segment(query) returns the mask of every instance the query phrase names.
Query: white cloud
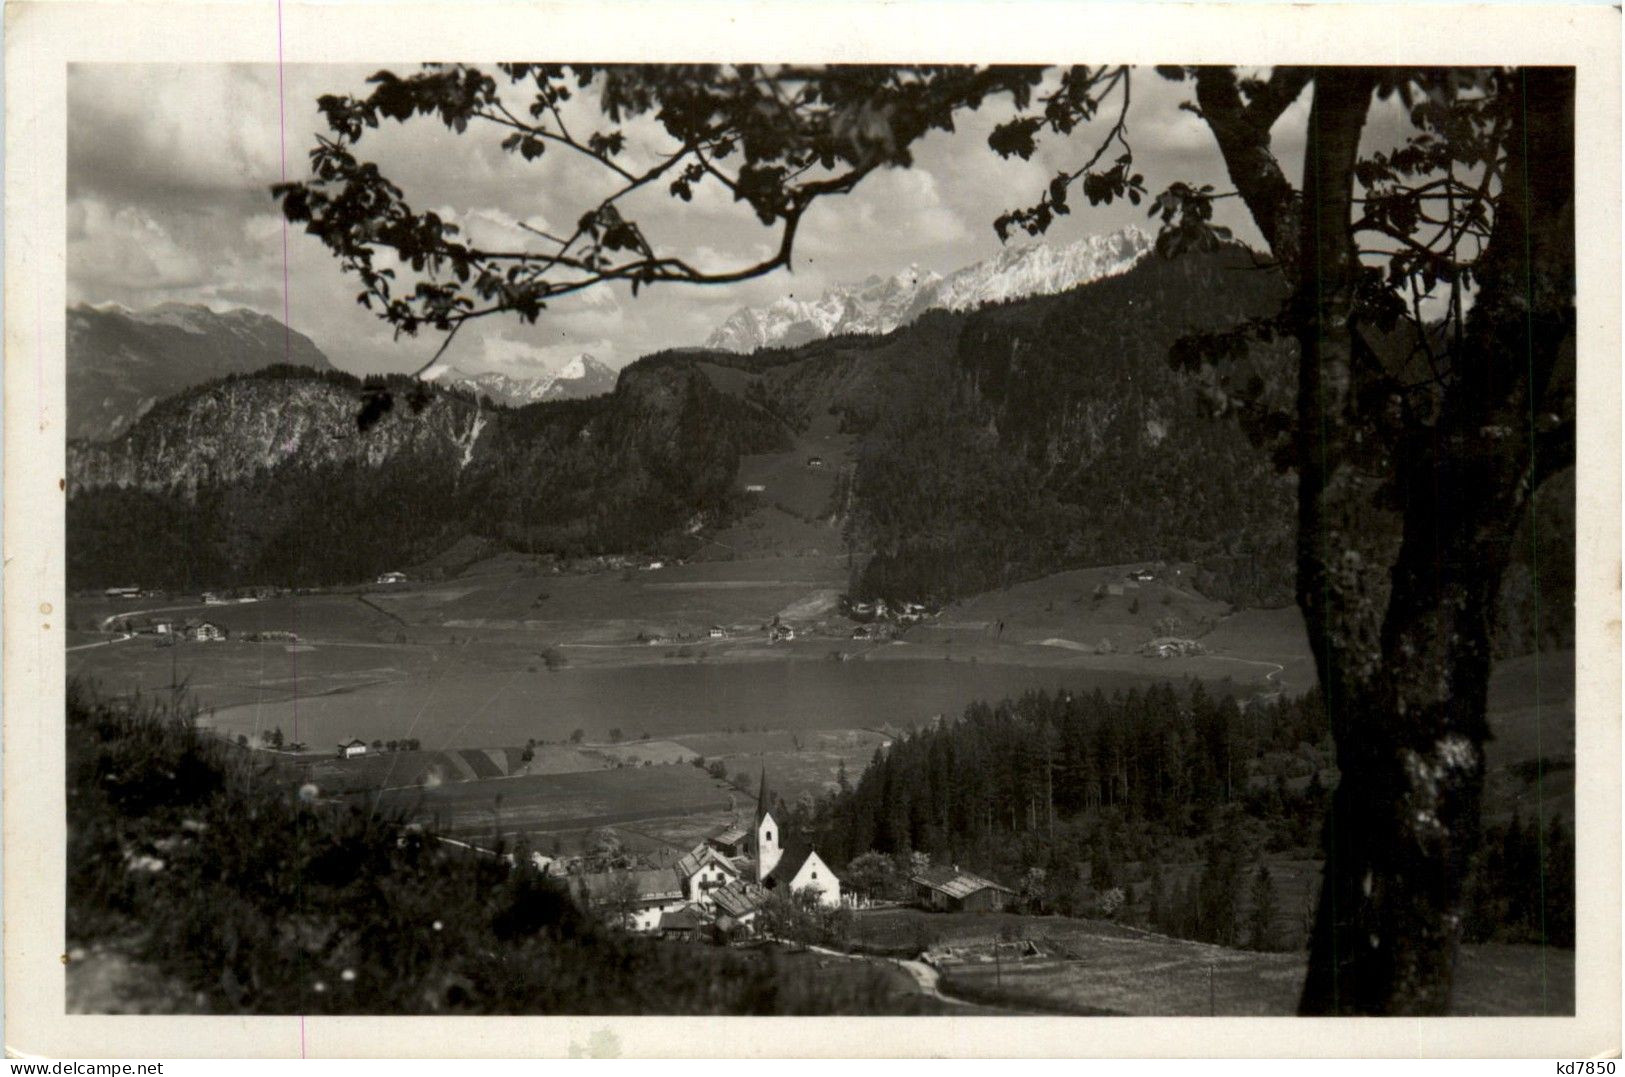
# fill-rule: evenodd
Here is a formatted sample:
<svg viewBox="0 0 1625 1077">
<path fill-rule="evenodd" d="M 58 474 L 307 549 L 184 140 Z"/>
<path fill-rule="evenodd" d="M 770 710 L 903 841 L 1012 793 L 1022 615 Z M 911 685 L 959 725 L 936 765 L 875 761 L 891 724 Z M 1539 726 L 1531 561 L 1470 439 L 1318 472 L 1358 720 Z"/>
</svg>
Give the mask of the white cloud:
<svg viewBox="0 0 1625 1077">
<path fill-rule="evenodd" d="M 140 306 L 168 299 L 250 305 L 280 316 L 283 310 L 341 366 L 354 370 L 412 369 L 442 343 L 438 333 L 394 340 L 391 330 L 354 303 L 357 287 L 319 242 L 297 230 L 286 234 L 267 187 L 282 175 L 303 176 L 314 132 L 325 128 L 314 101 L 321 92 L 364 92 L 371 68 L 293 65 L 221 65 L 75 65 L 69 77 L 69 287 L 72 298 Z M 734 310 L 917 264 L 944 272 L 989 256 L 999 249 L 990 223 L 1003 210 L 1031 203 L 1059 168 L 1077 168 L 1101 125 L 1042 141 L 1032 161 L 1002 160 L 987 147 L 987 134 L 1012 112 L 1008 102 L 990 101 L 979 112 L 959 117 L 954 134 L 935 132 L 915 144 L 916 167 L 872 174 L 852 194 L 824 199 L 802 221 L 793 269 L 729 287 L 658 286 L 632 298 L 624 286 L 593 288 L 550 306 L 533 327 L 512 320 L 471 322 L 447 356 L 472 368 L 554 365 L 586 350 L 615 365 L 660 348 L 696 344 Z M 458 137 L 429 117 L 367 131 L 359 152 L 399 183 L 414 206 L 442 207 L 478 246 L 531 247 L 543 243 L 514 224 L 520 219 L 557 232 L 613 188 L 614 179 L 592 161 L 557 146 L 532 163 L 500 150 L 501 130 L 477 127 Z M 656 182 L 623 203 L 657 248 L 712 272 L 751 264 L 776 251 L 780 235 L 713 181 L 685 205 Z M 1154 189 L 1175 179 L 1225 183 L 1223 168 L 1200 121 L 1176 107 L 1192 91 L 1143 71 L 1136 76 L 1131 131 L 1139 166 Z M 1078 207 L 1051 230 L 1056 243 L 1144 219 L 1143 209 Z M 647 161 L 669 142 L 656 121 L 645 117 L 626 126 L 629 162 Z M 575 131 L 610 127 L 587 92 L 567 103 L 565 117 Z M 1277 124 L 1284 154 L 1301 153 L 1302 102 Z M 1232 199 L 1219 209 L 1227 224 L 1245 225 L 1245 215 Z"/>
</svg>

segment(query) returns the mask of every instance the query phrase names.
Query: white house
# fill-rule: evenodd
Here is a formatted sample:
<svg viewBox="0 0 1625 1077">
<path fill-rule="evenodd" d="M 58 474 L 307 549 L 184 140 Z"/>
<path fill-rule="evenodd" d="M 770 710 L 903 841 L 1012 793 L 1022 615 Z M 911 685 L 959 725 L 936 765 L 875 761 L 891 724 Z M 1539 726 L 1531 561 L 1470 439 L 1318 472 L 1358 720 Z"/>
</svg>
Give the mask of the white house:
<svg viewBox="0 0 1625 1077">
<path fill-rule="evenodd" d="M 679 860 L 674 869 L 681 881 L 681 891 L 687 901 L 706 908 L 712 906 L 712 892 L 740 880 L 743 872 L 740 864 L 709 844 L 702 843 Z"/>
<path fill-rule="evenodd" d="M 624 926 L 633 931 L 650 932 L 659 929 L 663 915 L 690 907 L 684 895 L 684 881 L 675 869 L 669 868 L 605 872 L 570 877 L 569 885 L 579 900 L 609 917 L 625 916 Z"/>
<path fill-rule="evenodd" d="M 380 574 L 376 579 L 375 582 L 382 585 L 387 585 L 407 582 L 408 577 L 404 573 L 397 571 L 391 571 Z"/>
<path fill-rule="evenodd" d="M 352 741 L 339 745 L 338 750 L 339 757 L 347 759 L 366 754 L 368 746 L 365 742 L 359 739 L 353 739 Z"/>
<path fill-rule="evenodd" d="M 194 640 L 201 642 L 222 641 L 226 639 L 226 631 L 220 626 L 211 622 L 203 621 L 191 627 L 191 635 Z"/>
</svg>

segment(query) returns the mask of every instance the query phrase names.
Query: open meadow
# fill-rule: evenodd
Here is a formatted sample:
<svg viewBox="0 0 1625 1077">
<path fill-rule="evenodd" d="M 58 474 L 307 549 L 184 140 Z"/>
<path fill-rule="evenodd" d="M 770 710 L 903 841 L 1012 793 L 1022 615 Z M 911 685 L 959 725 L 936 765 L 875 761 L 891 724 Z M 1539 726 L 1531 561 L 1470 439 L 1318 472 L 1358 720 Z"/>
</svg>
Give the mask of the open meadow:
<svg viewBox="0 0 1625 1077">
<path fill-rule="evenodd" d="M 1290 1016 L 1295 1010 L 1307 963 L 1304 951 L 1262 953 L 1173 938 L 1106 921 L 1008 913 L 935 913 L 909 908 L 861 911 L 852 918 L 851 942 L 863 948 L 902 955 L 928 951 L 941 974 L 941 988 L 951 996 L 997 1006 L 1041 1012 L 1151 1016 Z M 1574 951 L 1525 945 L 1464 945 L 1458 965 L 1454 1012 L 1460 1015 L 1563 1014 L 1574 1012 Z"/>
</svg>

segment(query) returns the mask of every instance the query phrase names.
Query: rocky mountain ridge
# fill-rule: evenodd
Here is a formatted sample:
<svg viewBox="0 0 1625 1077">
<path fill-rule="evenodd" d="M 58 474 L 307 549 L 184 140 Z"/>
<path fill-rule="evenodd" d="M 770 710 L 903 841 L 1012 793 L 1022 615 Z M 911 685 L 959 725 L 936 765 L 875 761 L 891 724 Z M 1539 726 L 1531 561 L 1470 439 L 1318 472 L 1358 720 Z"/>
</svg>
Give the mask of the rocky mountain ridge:
<svg viewBox="0 0 1625 1077">
<path fill-rule="evenodd" d="M 218 313 L 207 306 L 169 303 L 138 312 L 116 304 L 71 306 L 67 310 L 66 382 L 69 438 L 105 440 L 116 438 L 163 399 L 207 381 L 285 363 L 323 371 L 333 369 L 326 355 L 307 337 L 272 317 L 242 307 Z"/>
<path fill-rule="evenodd" d="M 1009 246 L 996 256 L 944 276 L 912 266 L 885 279 L 874 275 L 860 283 L 838 286 L 811 300 L 787 296 L 764 307 L 742 308 L 721 324 L 705 342 L 708 348 L 747 353 L 763 347 L 794 347 L 820 338 L 850 334 L 884 334 L 911 323 L 928 310 L 968 311 L 989 304 L 1056 293 L 1128 271 L 1153 248 L 1153 238 L 1132 225 L 1114 233 L 1092 236 L 1064 245 L 1034 244 Z"/>
</svg>

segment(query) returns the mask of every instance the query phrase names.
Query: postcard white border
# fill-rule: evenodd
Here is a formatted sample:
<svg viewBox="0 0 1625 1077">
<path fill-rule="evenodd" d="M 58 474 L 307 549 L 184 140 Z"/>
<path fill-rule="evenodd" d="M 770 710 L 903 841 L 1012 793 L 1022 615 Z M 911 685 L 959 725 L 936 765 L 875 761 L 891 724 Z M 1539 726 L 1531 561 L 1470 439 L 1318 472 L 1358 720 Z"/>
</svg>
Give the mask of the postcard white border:
<svg viewBox="0 0 1625 1077">
<path fill-rule="evenodd" d="M 624 1057 L 1069 1056 L 1190 1056 L 1569 1057 L 1617 1054 L 1620 1044 L 1620 285 L 1620 12 L 1609 7 L 1112 4 L 902 0 L 492 3 L 73 3 L 39 0 L 6 6 L 6 172 L 4 594 L 5 1019 L 8 1050 L 44 1057 L 329 1057 L 564 1056 L 607 1029 Z M 1576 1018 L 1390 1020 L 1061 1018 L 183 1018 L 64 1016 L 61 959 L 64 837 L 62 711 L 65 219 L 65 75 L 69 61 L 277 62 L 279 16 L 284 62 L 408 62 L 421 59 L 725 60 L 1039 62 L 1066 60 L 1197 63 L 1572 64 L 1579 68 L 1580 533 L 1578 542 L 1577 743 L 1578 886 L 1581 906 Z"/>
</svg>

